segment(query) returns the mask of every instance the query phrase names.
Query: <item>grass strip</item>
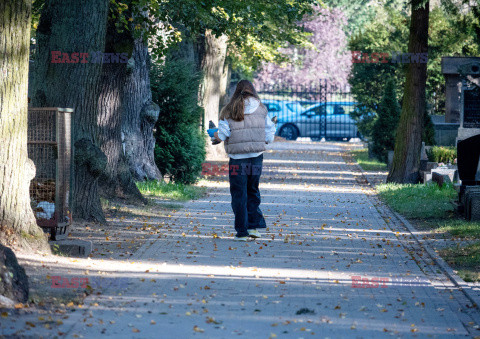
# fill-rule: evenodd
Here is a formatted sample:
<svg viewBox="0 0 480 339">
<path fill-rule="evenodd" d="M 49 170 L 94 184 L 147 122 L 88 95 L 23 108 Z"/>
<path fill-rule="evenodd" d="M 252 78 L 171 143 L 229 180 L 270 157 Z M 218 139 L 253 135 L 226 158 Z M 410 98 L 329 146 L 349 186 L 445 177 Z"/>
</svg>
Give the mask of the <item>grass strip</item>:
<svg viewBox="0 0 480 339">
<path fill-rule="evenodd" d="M 206 188 L 198 186 L 190 185 L 186 185 L 179 183 L 172 183 L 174 182 L 167 183 L 159 181 L 151 180 L 153 181 L 137 182 L 136 184 L 140 191 L 143 195 L 152 196 L 158 197 L 171 200 L 181 201 L 194 200 L 199 198 L 203 196 L 206 192 Z"/>
</svg>

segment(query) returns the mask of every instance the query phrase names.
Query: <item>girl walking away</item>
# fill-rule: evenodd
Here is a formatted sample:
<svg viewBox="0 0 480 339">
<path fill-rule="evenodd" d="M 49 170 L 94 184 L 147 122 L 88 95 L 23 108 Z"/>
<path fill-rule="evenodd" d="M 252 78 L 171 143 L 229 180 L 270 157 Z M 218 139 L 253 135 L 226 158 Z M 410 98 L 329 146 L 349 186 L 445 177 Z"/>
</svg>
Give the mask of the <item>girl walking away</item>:
<svg viewBox="0 0 480 339">
<path fill-rule="evenodd" d="M 246 80 L 241 80 L 237 85 L 234 93 L 230 101 L 222 110 L 220 114 L 219 129 L 215 134 L 215 138 L 219 141 L 224 141 L 225 150 L 229 156 L 229 173 L 230 191 L 232 199 L 231 205 L 235 216 L 235 225 L 236 235 L 234 240 L 241 241 L 247 241 L 248 237 L 257 238 L 262 237 L 258 229 L 266 228 L 265 220 L 260 208 L 261 198 L 259 188 L 259 182 L 262 170 L 263 156 L 267 144 L 273 142 L 276 126 L 268 117 L 268 110 L 261 102 L 251 82 Z"/>
</svg>

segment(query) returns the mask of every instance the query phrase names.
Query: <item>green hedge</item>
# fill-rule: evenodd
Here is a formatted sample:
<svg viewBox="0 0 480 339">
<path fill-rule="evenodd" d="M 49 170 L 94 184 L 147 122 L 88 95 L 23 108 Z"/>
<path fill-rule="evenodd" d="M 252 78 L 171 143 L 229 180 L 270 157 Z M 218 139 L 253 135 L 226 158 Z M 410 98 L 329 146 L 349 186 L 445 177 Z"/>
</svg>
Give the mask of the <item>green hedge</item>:
<svg viewBox="0 0 480 339">
<path fill-rule="evenodd" d="M 457 151 L 455 147 L 449 147 L 435 146 L 427 150 L 427 152 L 428 160 L 432 162 L 445 163 L 454 163 L 454 161 L 457 157 Z"/>
<path fill-rule="evenodd" d="M 205 137 L 200 130 L 200 119 L 203 113 L 202 109 L 198 105 L 198 91 L 201 74 L 195 71 L 195 66 L 191 63 L 182 59 L 167 58 L 163 66 L 154 65 L 151 74 L 151 83 L 153 99 L 160 107 L 160 115 L 155 127 L 156 144 L 155 149 L 155 161 L 162 174 L 170 177 L 175 183 L 191 184 L 196 182 L 200 177 L 203 163 L 205 159 Z"/>
<path fill-rule="evenodd" d="M 395 92 L 396 92 L 395 85 L 392 79 L 388 79 L 386 83 L 383 95 L 377 111 L 378 118 L 375 122 L 372 134 L 372 150 L 374 155 L 383 163 L 387 163 L 388 159 L 388 151 L 393 150 L 395 145 L 395 140 L 396 132 L 400 116 L 401 109 L 397 100 Z"/>
</svg>

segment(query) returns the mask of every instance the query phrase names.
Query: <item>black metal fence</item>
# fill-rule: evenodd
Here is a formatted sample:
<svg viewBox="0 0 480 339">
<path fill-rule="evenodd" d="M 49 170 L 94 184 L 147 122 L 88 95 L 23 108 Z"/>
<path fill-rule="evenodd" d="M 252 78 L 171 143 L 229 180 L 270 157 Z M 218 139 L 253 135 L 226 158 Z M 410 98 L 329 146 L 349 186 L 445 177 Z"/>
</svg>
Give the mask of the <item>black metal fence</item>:
<svg viewBox="0 0 480 339">
<path fill-rule="evenodd" d="M 305 86 L 285 86 L 279 85 L 267 86 L 257 85 L 256 89 L 264 105 L 268 108 L 270 119 L 277 115 L 277 135 L 289 140 L 295 140 L 299 138 L 309 138 L 313 141 L 328 140 L 343 140 L 347 141 L 353 138 L 360 137 L 355 122 L 350 115 L 356 108 L 356 104 L 349 90 L 336 88 L 320 80 L 317 85 Z"/>
</svg>

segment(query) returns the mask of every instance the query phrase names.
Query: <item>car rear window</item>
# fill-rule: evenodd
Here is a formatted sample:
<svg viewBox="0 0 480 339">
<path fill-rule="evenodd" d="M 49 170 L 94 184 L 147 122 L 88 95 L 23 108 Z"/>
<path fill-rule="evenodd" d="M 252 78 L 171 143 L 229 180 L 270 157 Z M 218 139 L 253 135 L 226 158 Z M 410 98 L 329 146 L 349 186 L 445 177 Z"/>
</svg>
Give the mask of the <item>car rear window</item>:
<svg viewBox="0 0 480 339">
<path fill-rule="evenodd" d="M 270 103 L 266 103 L 264 104 L 269 112 L 276 112 L 280 111 L 280 109 L 279 105 Z"/>
</svg>

